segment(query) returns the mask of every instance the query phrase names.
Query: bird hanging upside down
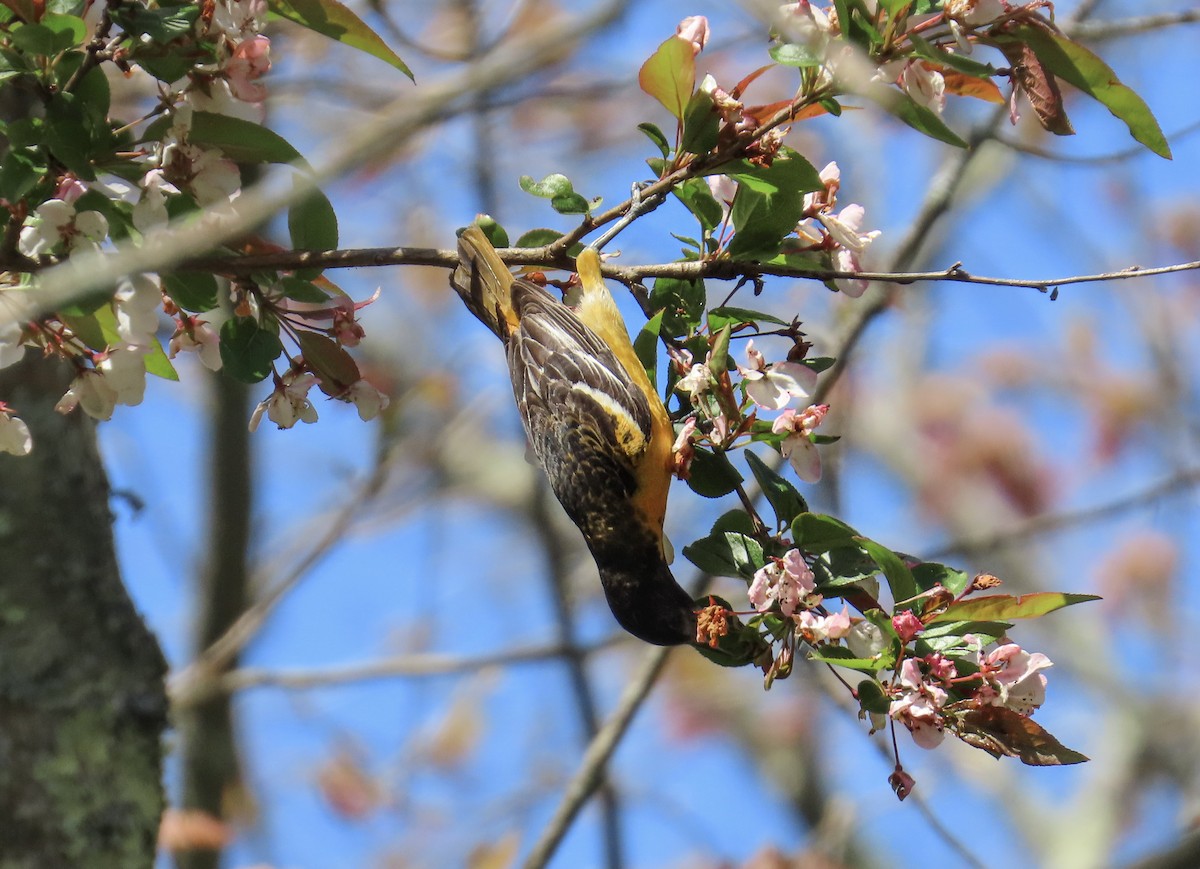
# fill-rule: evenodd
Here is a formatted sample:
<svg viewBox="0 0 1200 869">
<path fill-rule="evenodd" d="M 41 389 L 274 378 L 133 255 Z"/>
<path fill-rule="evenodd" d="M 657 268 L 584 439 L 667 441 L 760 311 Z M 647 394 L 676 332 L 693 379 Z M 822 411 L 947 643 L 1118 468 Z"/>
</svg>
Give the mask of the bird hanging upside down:
<svg viewBox="0 0 1200 869">
<path fill-rule="evenodd" d="M 471 312 L 504 341 L 514 394 L 530 443 L 554 493 L 581 532 L 595 560 L 610 609 L 624 630 L 656 646 L 697 643 L 697 603 L 675 582 L 664 553 L 663 524 L 672 468 L 673 429 L 667 414 L 636 355 L 618 309 L 601 276 L 598 253 L 586 248 L 577 259 L 583 297 L 574 309 L 555 299 L 545 288 L 512 276 L 480 228 L 468 227 L 457 243 L 461 263 L 450 281 Z"/>
</svg>

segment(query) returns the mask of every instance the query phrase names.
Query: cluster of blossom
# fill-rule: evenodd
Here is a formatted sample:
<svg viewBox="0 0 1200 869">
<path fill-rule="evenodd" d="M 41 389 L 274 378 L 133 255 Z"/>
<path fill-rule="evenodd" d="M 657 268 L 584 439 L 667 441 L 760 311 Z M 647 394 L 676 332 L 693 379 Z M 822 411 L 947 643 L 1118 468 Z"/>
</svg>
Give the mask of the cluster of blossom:
<svg viewBox="0 0 1200 869">
<path fill-rule="evenodd" d="M 674 388 L 688 395 L 695 411 L 681 426 L 674 445 L 676 473 L 682 478 L 687 477 L 695 443 L 703 438 L 719 449 L 729 449 L 737 439 L 749 431 L 759 410 L 784 411 L 771 424 L 772 433 L 783 436 L 778 446 L 801 480 L 812 483 L 819 481 L 821 474 L 821 460 L 812 436 L 828 412 L 828 405 L 808 405 L 800 411 L 787 406 L 795 399 L 807 399 L 816 390 L 817 374 L 813 369 L 799 362 L 783 361 L 768 363 L 751 338 L 746 344 L 747 364 L 737 366 L 745 396 L 757 409 L 745 414 L 741 403 L 734 400 L 732 383 L 723 367 L 714 368 L 712 350 L 702 363 L 695 362 L 687 349 L 672 351 L 674 364 L 681 377 Z"/>
<path fill-rule="evenodd" d="M 61 176 L 51 198 L 32 209 L 19 236 L 19 251 L 30 258 L 70 256 L 102 249 L 110 234 L 109 220 L 97 210 L 76 207 L 85 193 L 99 193 L 125 212 L 132 227 L 144 237 L 167 223 L 170 215 L 198 207 L 216 211 L 240 195 L 241 179 L 239 167 L 218 148 L 191 141 L 196 112 L 209 112 L 260 123 L 267 90 L 259 79 L 270 70 L 270 42 L 262 33 L 268 10 L 266 0 L 220 0 L 202 6 L 191 35 L 200 59 L 182 79 L 160 90 L 162 108 L 171 120 L 152 149 L 126 155 L 132 163 L 146 167 L 134 190 L 116 177 L 85 183 L 68 171 Z M 0 329 L 0 369 L 21 360 L 28 345 L 68 358 L 76 367 L 76 375 L 56 408 L 66 414 L 78 407 L 96 420 L 110 419 L 117 404 L 138 405 L 144 396 L 148 359 L 163 354 L 156 335 L 164 312 L 175 326 L 168 345 L 168 358 L 194 351 L 203 365 L 214 371 L 222 368 L 219 329 L 230 315 L 219 307 L 202 313 L 183 310 L 165 293 L 158 275 L 139 275 L 121 280 L 110 305 L 115 326 L 101 346 L 90 346 L 66 321 L 52 314 L 31 322 L 7 321 Z M 340 347 L 354 347 L 363 334 L 355 313 L 361 307 L 338 295 L 322 306 L 292 302 L 274 288 L 234 288 L 234 314 L 279 322 L 290 319 L 298 329 L 327 333 Z M 302 357 L 282 377 L 275 375 L 275 390 L 257 409 L 250 425 L 254 429 L 263 413 L 282 428 L 317 419 L 306 392 L 319 380 Z M 361 378 L 344 385 L 329 377 L 322 385 L 332 397 L 355 404 L 362 419 L 372 418 L 387 406 L 387 397 Z M 33 447 L 28 427 L 7 404 L 0 403 L 0 451 L 24 455 Z M 136 48 L 123 63 L 129 75 L 139 74 Z"/>
<path fill-rule="evenodd" d="M 917 103 L 939 114 L 945 109 L 946 80 L 940 67 L 922 58 L 906 57 L 887 60 L 873 67 L 855 52 L 852 46 L 835 40 L 841 31 L 836 10 L 832 7 L 823 9 L 803 0 L 780 6 L 779 19 L 783 36 L 790 42 L 804 46 L 815 57 L 823 58 L 820 74 L 807 83 L 813 93 L 841 84 L 855 90 L 855 81 L 895 85 Z M 972 51 L 971 31 L 991 24 L 1011 11 L 1003 0 L 948 0 L 942 11 L 919 19 L 911 26 L 914 31 L 945 21 L 955 44 L 947 49 L 969 55 Z"/>
<path fill-rule="evenodd" d="M 1028 718 L 1045 700 L 1047 680 L 1043 672 L 1053 664 L 1043 653 L 1030 653 L 1004 637 L 991 650 L 978 636 L 968 633 L 953 648 L 922 655 L 906 654 L 884 691 L 889 700 L 888 717 L 906 727 L 919 747 L 935 749 L 965 710 L 999 706 Z M 824 610 L 813 572 L 800 550 L 792 548 L 757 571 L 747 592 L 751 604 L 759 614 L 776 613 L 794 623 L 794 638 L 813 646 L 843 643 L 856 658 L 868 660 L 883 654 L 888 641 L 880 627 L 865 619 L 850 616 L 848 606 L 833 614 Z M 926 627 L 914 612 L 907 608 L 891 618 L 892 627 L 906 651 Z M 962 662 L 969 663 L 960 674 Z"/>
</svg>

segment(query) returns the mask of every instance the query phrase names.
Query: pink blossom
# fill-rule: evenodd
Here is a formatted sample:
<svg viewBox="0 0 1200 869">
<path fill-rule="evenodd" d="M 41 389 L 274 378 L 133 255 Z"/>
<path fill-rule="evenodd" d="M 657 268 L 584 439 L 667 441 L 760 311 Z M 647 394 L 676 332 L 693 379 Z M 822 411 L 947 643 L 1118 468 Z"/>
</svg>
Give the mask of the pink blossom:
<svg viewBox="0 0 1200 869">
<path fill-rule="evenodd" d="M 979 658 L 980 674 L 985 679 L 985 688 L 991 688 L 977 693 L 977 699 L 991 705 L 1004 706 L 1023 715 L 1028 715 L 1043 704 L 1045 698 L 1047 679 L 1041 671 L 1053 665 L 1049 658 L 1041 653 L 1028 653 L 1015 644 L 1007 642 L 985 655 L 981 653 Z"/>
<path fill-rule="evenodd" d="M 932 69 L 920 60 L 910 60 L 904 67 L 899 78 L 900 87 L 917 103 L 939 114 L 943 112 L 946 102 L 944 77 L 939 71 Z"/>
<path fill-rule="evenodd" d="M 261 30 L 266 19 L 268 8 L 266 0 L 216 0 L 208 33 L 214 35 L 220 35 L 237 41 L 257 33 Z"/>
<path fill-rule="evenodd" d="M 264 414 L 281 429 L 288 429 L 294 426 L 296 422 L 315 423 L 318 417 L 316 410 L 308 398 L 308 392 L 317 382 L 316 376 L 308 372 L 300 373 L 289 372 L 278 382 L 274 391 L 265 399 L 257 405 L 252 415 L 249 426 L 251 432 L 256 430 Z"/>
<path fill-rule="evenodd" d="M 76 177 L 68 175 L 61 179 L 55 193 L 54 198 L 62 200 L 68 203 L 73 203 L 88 190 L 85 184 Z"/>
<path fill-rule="evenodd" d="M 905 610 L 892 618 L 892 624 L 902 642 L 906 644 L 911 640 L 922 630 L 924 626 L 920 619 L 910 610 Z"/>
<path fill-rule="evenodd" d="M 767 364 L 762 354 L 754 348 L 752 339 L 746 349 L 749 364 L 745 367 L 738 365 L 738 369 L 742 377 L 747 395 L 761 407 L 774 410 L 782 409 L 795 397 L 806 398 L 816 389 L 817 373 L 802 364 L 784 361 Z"/>
<path fill-rule="evenodd" d="M 140 405 L 144 397 L 146 378 L 145 354 L 148 348 L 134 345 L 126 345 L 109 350 L 97 364 L 97 370 L 103 373 L 106 384 L 115 392 L 115 403 L 130 406 Z"/>
<path fill-rule="evenodd" d="M 146 274 L 120 279 L 114 298 L 114 310 L 118 333 L 124 342 L 135 346 L 148 347 L 157 331 L 162 300 L 162 292 L 157 279 Z"/>
<path fill-rule="evenodd" d="M 390 402 L 390 398 L 365 379 L 361 379 L 352 383 L 344 396 L 346 400 L 355 405 L 359 416 L 362 421 L 368 421 L 374 418 L 387 408 Z"/>
<path fill-rule="evenodd" d="M 262 102 L 267 96 L 266 87 L 257 81 L 271 69 L 271 63 L 269 58 L 270 41 L 267 37 L 259 35 L 239 43 L 229 61 L 225 64 L 224 69 L 233 96 L 242 101 L 254 103 Z"/>
<path fill-rule="evenodd" d="M 694 56 L 702 51 L 707 43 L 710 33 L 708 19 L 704 16 L 689 16 L 681 21 L 676 30 L 676 36 L 691 44 Z"/>
<path fill-rule="evenodd" d="M 820 456 L 810 436 L 814 430 L 818 427 L 828 411 L 828 405 L 812 405 L 798 413 L 793 409 L 785 410 L 772 424 L 772 431 L 777 434 L 786 434 L 780 445 L 781 452 L 789 461 L 799 478 L 805 482 L 814 483 L 820 480 L 822 470 Z"/>
<path fill-rule="evenodd" d="M 840 169 L 836 161 L 831 161 L 818 173 L 824 187 L 820 190 L 804 194 L 803 205 L 806 213 L 814 214 L 821 210 L 829 210 L 836 202 L 836 194 L 840 187 Z"/>
<path fill-rule="evenodd" d="M 164 179 L 176 187 L 190 191 L 200 205 L 205 206 L 229 201 L 240 189 L 241 181 L 240 173 L 235 163 L 225 158 L 219 149 L 206 149 L 181 142 L 171 142 L 164 147 L 160 160 Z"/>
<path fill-rule="evenodd" d="M 1006 4 L 998 0 L 947 0 L 944 8 L 946 16 L 969 26 L 975 27 L 992 22 L 1006 12 Z"/>
<path fill-rule="evenodd" d="M 862 270 L 860 259 L 872 242 L 882 233 L 878 230 L 860 232 L 865 215 L 865 209 L 859 204 L 849 204 L 836 215 L 820 213 L 816 216 L 837 246 L 834 252 L 834 265 L 837 270 L 847 272 L 858 272 Z M 867 282 L 853 279 L 837 279 L 838 288 L 847 295 L 854 298 L 860 297 L 867 287 Z"/>
<path fill-rule="evenodd" d="M 899 684 L 901 695 L 892 701 L 889 710 L 889 715 L 907 728 L 918 746 L 928 749 L 936 748 L 944 739 L 944 725 L 940 711 L 948 698 L 946 691 L 924 679 L 918 659 L 908 657 L 901 665 Z"/>
<path fill-rule="evenodd" d="M 766 612 L 777 602 L 784 617 L 790 617 L 802 603 L 811 607 L 820 601 L 820 595 L 815 594 L 815 578 L 798 549 L 791 549 L 781 558 L 773 558 L 755 573 L 753 581 L 748 591 L 749 600 L 759 612 Z"/>
<path fill-rule="evenodd" d="M 707 364 L 695 363 L 686 375 L 676 383 L 675 389 L 680 392 L 689 393 L 695 402 L 697 397 L 712 390 L 713 376 Z"/>
<path fill-rule="evenodd" d="M 187 317 L 181 321 L 169 342 L 168 356 L 173 359 L 181 352 L 195 352 L 206 369 L 214 371 L 220 370 L 223 363 L 220 353 L 219 333 L 205 320 Z"/>
<path fill-rule="evenodd" d="M 929 669 L 930 678 L 946 684 L 958 676 L 957 669 L 953 661 L 939 653 L 932 653 L 923 658 Z"/>
<path fill-rule="evenodd" d="M 686 480 L 689 476 L 691 464 L 695 454 L 693 439 L 697 429 L 697 419 L 694 415 L 685 420 L 672 446 L 674 474 L 680 479 Z"/>
<path fill-rule="evenodd" d="M 107 219 L 97 211 L 76 212 L 75 205 L 61 199 L 51 199 L 40 204 L 31 218 L 33 222 L 22 229 L 19 238 L 19 249 L 28 256 L 37 256 L 50 253 L 61 249 L 68 253 L 85 250 L 98 250 L 108 233 Z"/>
<path fill-rule="evenodd" d="M 806 609 L 794 616 L 798 630 L 808 642 L 837 641 L 847 636 L 850 632 L 852 625 L 848 607 L 844 606 L 841 612 L 819 616 L 813 609 Z"/>
<path fill-rule="evenodd" d="M 116 390 L 107 382 L 103 374 L 96 370 L 86 369 L 80 371 L 70 384 L 68 390 L 55 406 L 55 410 L 64 414 L 71 412 L 78 406 L 82 408 L 86 414 L 97 420 L 105 421 L 111 419 L 118 398 Z"/>
<path fill-rule="evenodd" d="M 32 438 L 27 425 L 0 401 L 0 452 L 21 456 L 27 455 L 32 450 Z"/>
</svg>

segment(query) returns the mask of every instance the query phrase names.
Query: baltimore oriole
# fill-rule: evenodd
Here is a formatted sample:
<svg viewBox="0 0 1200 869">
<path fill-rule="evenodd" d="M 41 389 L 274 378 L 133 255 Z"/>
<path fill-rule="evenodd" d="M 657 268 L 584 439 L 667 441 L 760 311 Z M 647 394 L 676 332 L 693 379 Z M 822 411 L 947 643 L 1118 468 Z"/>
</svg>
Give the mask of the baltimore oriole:
<svg viewBox="0 0 1200 869">
<path fill-rule="evenodd" d="M 599 255 L 589 247 L 576 260 L 583 294 L 574 308 L 555 299 L 545 288 L 512 276 L 481 229 L 471 226 L 461 234 L 458 244 L 460 263 L 450 281 L 471 312 L 504 341 L 516 404 L 533 450 L 558 500 L 582 533 L 597 566 L 610 610 L 624 629 L 647 642 L 662 646 L 697 642 L 697 606 L 674 579 L 664 554 L 663 523 L 672 467 L 673 430 L 669 418 L 632 347 L 623 319 L 601 276 Z"/>
</svg>

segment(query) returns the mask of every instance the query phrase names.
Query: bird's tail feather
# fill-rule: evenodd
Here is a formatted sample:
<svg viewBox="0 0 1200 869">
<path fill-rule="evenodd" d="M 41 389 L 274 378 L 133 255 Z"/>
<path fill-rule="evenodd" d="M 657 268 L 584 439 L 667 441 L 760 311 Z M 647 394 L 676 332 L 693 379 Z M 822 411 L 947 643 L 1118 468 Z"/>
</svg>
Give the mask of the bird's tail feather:
<svg viewBox="0 0 1200 869">
<path fill-rule="evenodd" d="M 514 277 L 497 254 L 492 244 L 477 226 L 469 226 L 458 238 L 459 265 L 452 274 L 451 283 L 471 313 L 501 339 L 505 341 L 518 322 L 512 306 L 511 291 Z"/>
</svg>

